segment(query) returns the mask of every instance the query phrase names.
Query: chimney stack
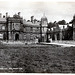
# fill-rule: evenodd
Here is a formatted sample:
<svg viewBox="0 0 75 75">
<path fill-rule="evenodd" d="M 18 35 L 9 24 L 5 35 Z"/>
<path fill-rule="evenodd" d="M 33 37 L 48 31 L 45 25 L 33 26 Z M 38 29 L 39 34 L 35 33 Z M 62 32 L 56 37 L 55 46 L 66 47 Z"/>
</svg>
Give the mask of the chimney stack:
<svg viewBox="0 0 75 75">
<path fill-rule="evenodd" d="M 8 16 L 8 12 L 6 12 L 6 19 Z"/>
<path fill-rule="evenodd" d="M 34 23 L 34 16 L 31 16 L 31 22 Z"/>
</svg>

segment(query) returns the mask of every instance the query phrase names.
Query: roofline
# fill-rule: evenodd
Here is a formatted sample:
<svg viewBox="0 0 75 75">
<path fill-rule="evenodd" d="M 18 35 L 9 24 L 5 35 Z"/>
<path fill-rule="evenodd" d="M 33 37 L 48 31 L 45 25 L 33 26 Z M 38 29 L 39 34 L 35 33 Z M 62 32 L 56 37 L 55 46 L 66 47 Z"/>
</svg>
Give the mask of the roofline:
<svg viewBox="0 0 75 75">
<path fill-rule="evenodd" d="M 33 25 L 23 24 L 23 26 L 28 27 L 40 27 L 40 25 Z"/>
</svg>

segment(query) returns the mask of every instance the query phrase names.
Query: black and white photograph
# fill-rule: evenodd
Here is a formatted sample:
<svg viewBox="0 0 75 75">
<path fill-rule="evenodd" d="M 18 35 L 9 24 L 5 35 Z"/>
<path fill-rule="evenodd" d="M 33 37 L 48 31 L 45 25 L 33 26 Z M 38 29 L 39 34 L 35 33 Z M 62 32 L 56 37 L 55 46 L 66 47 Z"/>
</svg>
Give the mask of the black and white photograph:
<svg viewBox="0 0 75 75">
<path fill-rule="evenodd" d="M 43 74 L 48 73 L 50 74 L 55 73 L 75 73 L 75 1 L 63 1 L 55 0 L 57 1 L 37 0 L 0 0 L 0 73 L 45 73 Z"/>
</svg>

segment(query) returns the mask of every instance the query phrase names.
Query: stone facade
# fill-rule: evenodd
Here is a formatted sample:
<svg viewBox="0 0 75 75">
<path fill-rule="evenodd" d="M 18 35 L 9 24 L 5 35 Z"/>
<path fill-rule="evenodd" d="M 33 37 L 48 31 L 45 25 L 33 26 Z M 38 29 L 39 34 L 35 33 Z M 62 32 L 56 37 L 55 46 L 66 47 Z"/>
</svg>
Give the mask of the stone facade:
<svg viewBox="0 0 75 75">
<path fill-rule="evenodd" d="M 0 17 L 0 40 L 6 40 L 6 18 L 4 17 Z"/>
<path fill-rule="evenodd" d="M 31 22 L 25 22 L 23 26 L 24 28 L 24 40 L 28 42 L 32 42 L 37 40 L 36 39 L 38 40 L 40 36 L 39 37 L 40 31 L 40 25 L 38 24 L 34 24 Z"/>
<path fill-rule="evenodd" d="M 44 13 L 43 18 L 42 16 L 41 20 L 34 19 L 34 16 L 31 16 L 31 20 L 29 20 L 27 21 L 20 16 L 20 12 L 17 14 L 13 15 L 13 17 L 9 17 L 7 12 L 6 14 L 6 18 L 4 15 L 3 18 L 0 12 L 0 40 L 6 40 L 19 41 L 34 42 L 39 41 L 39 38 L 41 42 L 45 42 L 52 38 L 52 40 L 58 41 L 56 40 L 61 40 L 65 39 L 66 41 L 65 36 L 66 35 L 68 36 L 66 37 L 67 39 L 72 38 L 70 39 L 74 38 L 72 39 L 75 40 L 75 16 L 73 19 L 71 23 L 72 23 L 72 25 L 71 30 L 69 30 L 68 26 L 69 27 L 67 24 L 68 27 L 66 28 L 64 28 L 65 24 L 64 26 L 63 24 L 63 29 L 60 29 L 59 25 L 55 27 L 53 27 L 53 29 L 48 30 L 47 25 L 48 27 L 48 21 L 46 16 L 45 15 Z M 72 29 L 73 30 L 73 34 L 72 31 Z M 48 31 L 48 36 L 47 34 Z M 71 35 L 72 37 L 70 37 Z M 72 28 L 73 26 L 73 29 Z M 72 33 L 72 36 L 71 34 Z"/>
<path fill-rule="evenodd" d="M 8 40 L 13 40 L 17 41 L 18 40 L 22 40 L 23 39 L 22 35 L 23 36 L 21 29 L 22 30 L 23 21 L 22 23 L 22 18 L 18 15 L 14 14 L 16 15 L 13 15 L 13 17 L 8 17 L 7 20 L 7 24 L 8 32 L 7 37 L 8 35 Z"/>
<path fill-rule="evenodd" d="M 42 42 L 46 41 L 46 36 L 47 24 L 48 22 L 46 17 L 44 15 L 41 19 L 41 20 L 34 19 L 34 16 L 31 17 L 31 21 L 27 21 L 23 19 L 20 15 L 20 11 L 18 14 L 13 15 L 13 17 L 9 17 L 8 14 L 9 13 L 6 13 L 6 17 L 2 18 L 0 18 L 0 39 L 5 40 L 15 41 L 19 41 L 34 42 L 39 41 L 40 37 L 40 27 L 41 27 L 42 33 L 42 37 L 44 38 Z M 42 25 L 42 28 L 41 26 Z"/>
<path fill-rule="evenodd" d="M 41 21 L 42 33 L 42 41 L 45 42 L 47 41 L 47 35 L 46 35 L 48 23 L 47 17 L 46 17 L 44 13 L 42 19 L 41 17 Z"/>
</svg>

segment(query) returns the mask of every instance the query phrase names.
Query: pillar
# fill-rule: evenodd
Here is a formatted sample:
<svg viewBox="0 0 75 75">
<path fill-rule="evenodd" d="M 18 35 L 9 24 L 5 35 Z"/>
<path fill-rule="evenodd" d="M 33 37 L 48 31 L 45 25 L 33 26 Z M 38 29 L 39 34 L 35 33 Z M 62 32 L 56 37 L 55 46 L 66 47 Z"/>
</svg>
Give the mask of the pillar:
<svg viewBox="0 0 75 75">
<path fill-rule="evenodd" d="M 9 32 L 9 40 L 11 40 L 11 32 Z"/>
<path fill-rule="evenodd" d="M 60 41 L 62 41 L 62 30 L 60 30 Z"/>
<path fill-rule="evenodd" d="M 57 41 L 57 34 L 53 35 L 55 36 L 55 41 Z"/>
<path fill-rule="evenodd" d="M 9 23 L 8 26 L 8 37 L 10 41 L 11 39 L 11 28 L 10 30 L 11 23 Z"/>
</svg>

